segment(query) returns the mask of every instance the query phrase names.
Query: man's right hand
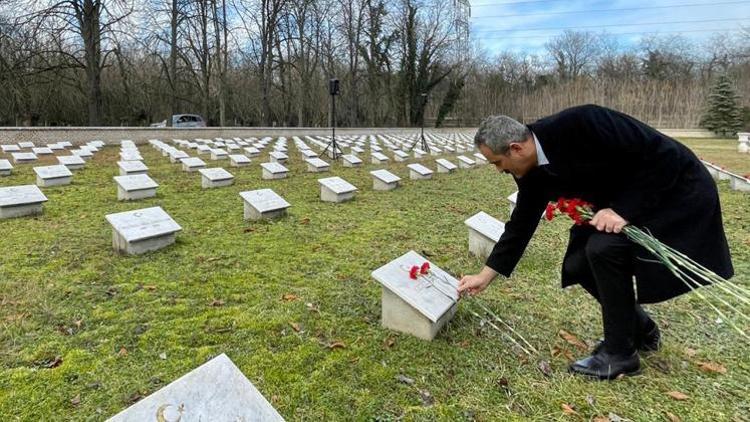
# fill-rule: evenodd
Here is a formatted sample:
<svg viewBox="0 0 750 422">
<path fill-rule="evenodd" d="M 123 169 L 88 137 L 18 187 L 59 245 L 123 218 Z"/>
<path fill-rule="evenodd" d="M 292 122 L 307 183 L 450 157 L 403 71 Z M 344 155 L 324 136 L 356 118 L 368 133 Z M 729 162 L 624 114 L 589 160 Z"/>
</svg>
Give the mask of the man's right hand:
<svg viewBox="0 0 750 422">
<path fill-rule="evenodd" d="M 459 295 L 468 294 L 472 296 L 480 293 L 486 289 L 498 273 L 490 268 L 485 266 L 483 270 L 479 274 L 471 275 L 466 275 L 460 279 L 458 289 Z"/>
</svg>

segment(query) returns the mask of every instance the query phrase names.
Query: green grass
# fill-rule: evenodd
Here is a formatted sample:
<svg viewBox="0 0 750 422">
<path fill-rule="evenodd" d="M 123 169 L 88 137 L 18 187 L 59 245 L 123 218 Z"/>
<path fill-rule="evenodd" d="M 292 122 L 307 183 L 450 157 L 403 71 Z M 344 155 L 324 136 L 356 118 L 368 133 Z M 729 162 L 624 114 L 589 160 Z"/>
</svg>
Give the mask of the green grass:
<svg viewBox="0 0 750 422">
<path fill-rule="evenodd" d="M 580 288 L 559 289 L 559 270 L 570 224 L 561 219 L 542 224 L 513 277 L 495 281 L 484 300 L 541 352 L 529 359 L 461 308 L 451 323 L 430 343 L 380 327 L 380 288 L 369 272 L 411 249 L 428 256 L 438 265 L 456 275 L 478 271 L 484 263 L 468 255 L 465 219 L 481 209 L 505 221 L 509 217 L 505 197 L 515 190 L 511 179 L 488 166 L 417 182 L 409 181 L 405 163 L 391 163 L 388 168 L 405 179 L 400 190 L 373 192 L 369 172 L 377 166 L 349 169 L 334 165 L 330 175 L 306 174 L 296 151 L 291 151 L 290 179 L 263 182 L 257 160 L 248 168 L 232 169 L 237 182 L 231 187 L 202 191 L 198 174 L 185 174 L 147 145 L 140 148 L 159 187 L 157 197 L 132 203 L 117 202 L 114 182 L 117 148 L 106 148 L 76 174 L 72 186 L 43 189 L 49 200 L 41 217 L 0 220 L 0 420 L 103 420 L 219 354 L 226 353 L 287 420 L 586 420 L 611 413 L 637 421 L 667 420 L 668 412 L 686 420 L 746 420 L 750 410 L 750 358 L 747 347 L 692 294 L 650 308 L 666 336 L 663 351 L 644 358 L 644 375 L 601 384 L 566 374 L 569 357 L 585 354 L 557 335 L 562 328 L 588 341 L 601 336 L 599 310 Z M 105 214 L 160 205 L 184 228 L 174 246 L 145 256 L 129 257 L 114 254 Z M 727 232 L 740 284 L 749 285 L 750 249 L 750 195 L 732 192 L 724 181 L 720 188 Z M 243 222 L 240 191 L 271 187 L 293 205 L 287 218 L 272 222 Z M 321 203 L 316 178 L 339 175 L 360 188 L 355 201 L 343 204 Z M 1 186 L 33 183 L 32 165 L 19 165 L 12 176 L 0 179 Z M 718 362 L 728 370 L 724 375 L 700 370 L 698 362 Z M 690 397 L 680 402 L 667 396 L 668 391 L 681 391 Z M 541 360 L 551 363 L 551 377 L 537 369 Z M 566 415 L 560 405 L 572 405 L 579 415 Z M 399 374 L 414 379 L 413 386 L 397 381 Z M 346 348 L 329 348 L 333 342 L 342 342 Z M 284 300 L 284 295 L 295 295 L 299 300 Z M 433 400 L 422 400 L 427 391 Z"/>
<path fill-rule="evenodd" d="M 724 167 L 728 170 L 740 175 L 750 174 L 750 154 L 742 154 L 737 151 L 738 143 L 737 139 L 708 139 L 690 138 L 681 140 L 692 149 L 702 159 Z"/>
</svg>

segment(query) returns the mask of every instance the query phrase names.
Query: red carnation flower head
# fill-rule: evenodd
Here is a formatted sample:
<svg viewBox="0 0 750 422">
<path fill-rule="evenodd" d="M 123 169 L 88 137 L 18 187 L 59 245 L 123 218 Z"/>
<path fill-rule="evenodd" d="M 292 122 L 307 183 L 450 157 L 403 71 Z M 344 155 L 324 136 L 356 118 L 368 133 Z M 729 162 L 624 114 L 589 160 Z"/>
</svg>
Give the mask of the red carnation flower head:
<svg viewBox="0 0 750 422">
<path fill-rule="evenodd" d="M 412 266 L 409 272 L 409 275 L 411 279 L 416 280 L 418 276 L 420 268 L 419 267 L 415 265 L 416 266 Z"/>
<path fill-rule="evenodd" d="M 429 262 L 425 262 L 421 265 L 420 272 L 422 274 L 426 274 L 428 273 L 430 269 L 430 265 Z"/>
<path fill-rule="evenodd" d="M 553 219 L 555 214 L 554 213 L 556 208 L 554 203 L 549 203 L 546 208 L 545 211 L 545 219 L 549 221 Z"/>
</svg>

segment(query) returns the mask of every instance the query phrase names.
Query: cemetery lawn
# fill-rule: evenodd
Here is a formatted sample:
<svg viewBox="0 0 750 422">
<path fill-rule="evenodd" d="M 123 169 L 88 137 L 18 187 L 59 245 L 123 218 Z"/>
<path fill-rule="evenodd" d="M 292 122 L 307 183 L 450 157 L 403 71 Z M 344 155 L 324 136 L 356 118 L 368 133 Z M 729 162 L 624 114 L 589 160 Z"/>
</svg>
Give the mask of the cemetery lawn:
<svg viewBox="0 0 750 422">
<path fill-rule="evenodd" d="M 261 181 L 258 160 L 242 169 L 226 168 L 237 177 L 232 187 L 202 190 L 198 173 L 186 174 L 149 146 L 139 147 L 158 184 L 157 197 L 130 203 L 116 201 L 117 148 L 107 147 L 75 175 L 71 186 L 43 189 L 49 200 L 41 217 L 0 220 L 0 421 L 104 420 L 221 353 L 226 353 L 287 420 L 572 420 L 621 417 L 637 421 L 747 420 L 750 410 L 750 353 L 747 345 L 693 294 L 648 307 L 663 330 L 663 350 L 643 358 L 643 375 L 610 382 L 595 382 L 566 374 L 569 360 L 582 356 L 601 334 L 598 307 L 580 288 L 559 289 L 559 271 L 570 225 L 563 219 L 542 223 L 512 278 L 496 280 L 482 300 L 540 351 L 531 358 L 521 354 L 510 342 L 471 315 L 463 302 L 452 322 L 431 343 L 380 328 L 380 288 L 369 273 L 412 248 L 456 276 L 480 270 L 484 262 L 467 255 L 467 230 L 462 221 L 481 210 L 507 222 L 509 209 L 505 198 L 516 189 L 511 179 L 488 166 L 438 175 L 431 181 L 408 181 L 407 162 L 350 169 L 335 163 L 330 173 L 308 174 L 298 153 L 290 143 L 290 179 Z M 136 258 L 113 253 L 111 228 L 104 218 L 106 214 L 160 205 L 183 227 L 175 246 Z M 727 182 L 719 183 L 726 228 L 739 283 L 750 289 L 750 195 L 729 190 Z M 241 191 L 270 187 L 293 205 L 288 216 L 275 222 L 243 222 Z M 352 203 L 332 204 L 319 201 L 318 177 L 340 176 L 361 189 Z M 749 159 L 726 147 L 706 148 L 707 140 L 689 141 L 701 156 L 741 172 Z M 373 192 L 369 171 L 384 167 L 404 178 L 401 188 L 390 192 Z M 53 163 L 48 157 L 32 165 L 16 165 L 12 176 L 0 178 L 0 186 L 34 184 L 33 166 Z M 433 158 L 422 162 L 434 169 Z"/>
<path fill-rule="evenodd" d="M 688 138 L 681 141 L 688 146 L 702 159 L 723 167 L 727 170 L 740 175 L 750 174 L 750 155 L 737 153 L 738 139 L 710 139 Z"/>
</svg>

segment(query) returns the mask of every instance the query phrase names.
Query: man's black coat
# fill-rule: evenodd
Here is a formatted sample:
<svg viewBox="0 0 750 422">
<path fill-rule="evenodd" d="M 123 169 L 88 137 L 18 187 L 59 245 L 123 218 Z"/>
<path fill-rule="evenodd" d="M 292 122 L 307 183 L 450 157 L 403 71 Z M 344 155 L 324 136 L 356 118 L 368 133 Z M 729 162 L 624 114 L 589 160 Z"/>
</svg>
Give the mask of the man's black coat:
<svg viewBox="0 0 750 422">
<path fill-rule="evenodd" d="M 536 228 L 547 203 L 560 197 L 581 198 L 593 203 L 597 209 L 610 208 L 632 224 L 650 231 L 656 238 L 680 251 L 727 279 L 734 274 L 723 226 L 718 193 L 715 183 L 697 157 L 685 146 L 628 115 L 593 104 L 568 109 L 528 125 L 539 141 L 550 165 L 535 168 L 522 178 L 516 180 L 519 191 L 516 206 L 502 236 L 487 260 L 487 266 L 508 277 L 517 264 Z M 638 248 L 634 264 L 638 298 L 639 303 L 659 302 L 689 291 L 688 287 L 645 250 Z M 565 259 L 582 250 L 594 228 L 587 226 L 573 226 Z M 578 283 L 563 263 L 562 287 Z"/>
</svg>

